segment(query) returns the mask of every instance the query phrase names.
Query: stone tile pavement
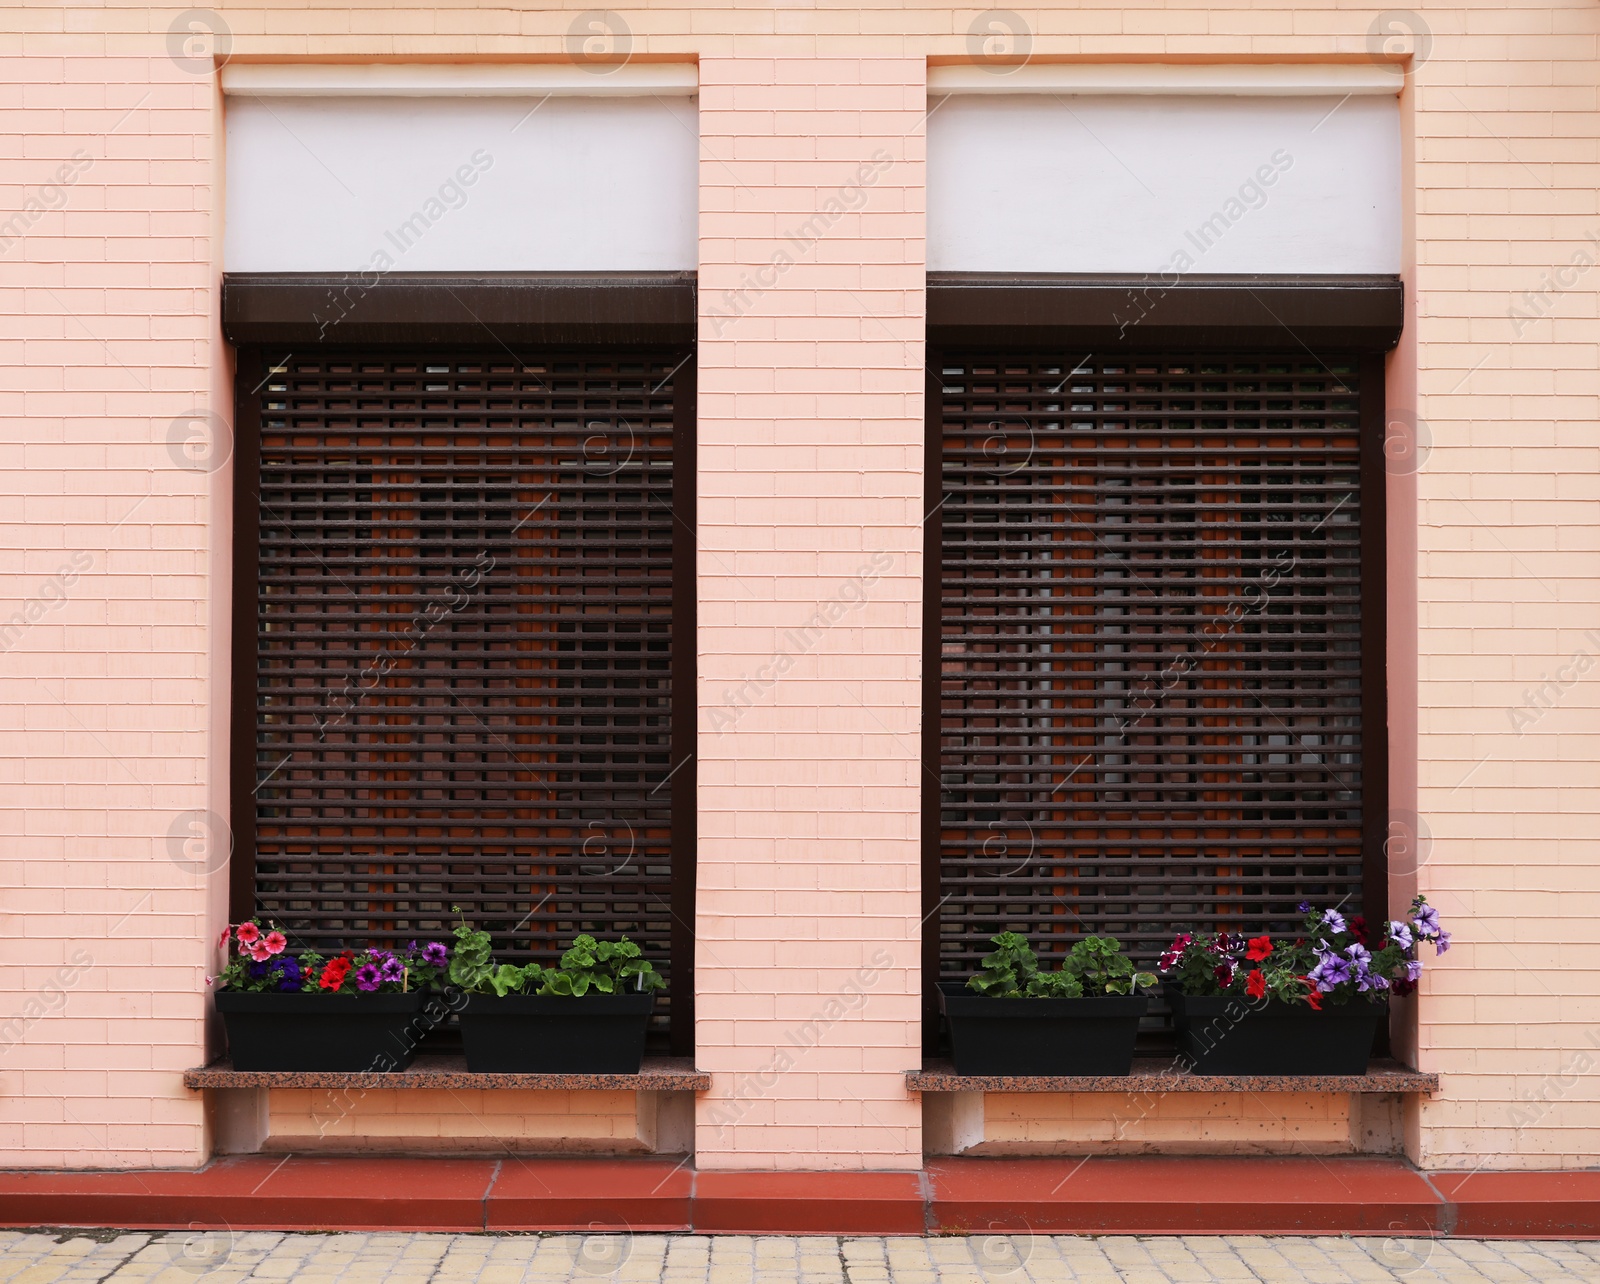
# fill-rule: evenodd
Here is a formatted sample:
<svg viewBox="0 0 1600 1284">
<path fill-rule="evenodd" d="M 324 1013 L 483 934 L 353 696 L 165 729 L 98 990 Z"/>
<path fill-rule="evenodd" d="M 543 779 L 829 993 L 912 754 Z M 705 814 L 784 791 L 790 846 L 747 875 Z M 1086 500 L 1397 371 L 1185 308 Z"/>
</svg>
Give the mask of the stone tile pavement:
<svg viewBox="0 0 1600 1284">
<path fill-rule="evenodd" d="M 595 1234 L 266 1233 L 210 1228 L 186 1232 L 0 1231 L 0 1284 L 93 1284 L 107 1280 L 175 1284 L 236 1284 L 243 1281 L 295 1281 L 301 1284 L 719 1284 L 1183 1284 L 1223 1281 L 1320 1284 L 1399 1281 L 1409 1284 L 1600 1281 L 1600 1242 L 1258 1237 L 1079 1237 L 1003 1235 L 929 1238 L 731 1237 Z"/>
</svg>

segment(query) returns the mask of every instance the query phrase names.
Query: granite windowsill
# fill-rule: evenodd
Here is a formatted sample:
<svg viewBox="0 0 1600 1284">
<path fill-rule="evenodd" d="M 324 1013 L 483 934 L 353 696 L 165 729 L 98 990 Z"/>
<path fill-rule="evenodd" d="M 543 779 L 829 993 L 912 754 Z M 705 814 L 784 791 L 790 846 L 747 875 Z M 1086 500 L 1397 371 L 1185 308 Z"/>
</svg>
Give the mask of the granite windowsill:
<svg viewBox="0 0 1600 1284">
<path fill-rule="evenodd" d="M 191 1089 L 246 1088 L 315 1089 L 512 1089 L 670 1091 L 702 1091 L 710 1088 L 710 1075 L 696 1070 L 688 1059 L 647 1058 L 639 1074 L 475 1073 L 467 1070 L 463 1056 L 421 1055 L 407 1069 L 394 1072 L 238 1071 L 226 1060 L 184 1072 L 184 1085 Z"/>
<path fill-rule="evenodd" d="M 933 1062 L 921 1070 L 907 1071 L 907 1089 L 920 1092 L 1105 1093 L 1217 1093 L 1238 1092 L 1435 1094 L 1439 1088 L 1439 1075 L 1411 1070 L 1393 1061 L 1374 1060 L 1364 1075 L 1196 1075 L 1177 1068 L 1170 1059 L 1137 1059 L 1129 1076 L 1022 1076 L 958 1075 L 949 1063 Z"/>
</svg>

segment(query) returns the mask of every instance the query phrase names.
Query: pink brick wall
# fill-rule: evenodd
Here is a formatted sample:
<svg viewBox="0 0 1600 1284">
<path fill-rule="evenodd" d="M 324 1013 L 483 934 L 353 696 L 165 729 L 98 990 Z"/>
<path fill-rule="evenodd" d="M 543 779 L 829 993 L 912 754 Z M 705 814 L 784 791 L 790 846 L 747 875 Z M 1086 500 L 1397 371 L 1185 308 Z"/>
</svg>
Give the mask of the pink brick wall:
<svg viewBox="0 0 1600 1284">
<path fill-rule="evenodd" d="M 1376 1146 L 1364 1143 L 1361 1125 L 1364 1114 L 1380 1114 L 1352 1094 L 1268 1093 L 1182 1094 L 989 1094 L 985 1101 L 982 1139 L 966 1146 L 961 1153 L 997 1156 L 1059 1154 L 1331 1154 L 1394 1148 L 1394 1137 L 1383 1137 Z"/>
<path fill-rule="evenodd" d="M 171 421 L 208 406 L 226 375 L 212 332 L 213 78 L 183 74 L 152 42 L 111 57 L 102 38 L 39 38 L 26 56 L 5 58 L 0 144 L 7 187 L 0 215 L 5 311 L 0 390 L 8 430 L 0 447 L 0 619 L 11 620 L 0 656 L 0 703 L 6 710 L 0 857 L 0 1164 L 191 1164 L 203 1154 L 201 1109 L 177 1076 L 197 1059 L 203 1035 L 208 860 L 199 846 L 185 850 L 170 837 L 183 814 L 219 811 L 217 645 L 210 551 L 219 544 L 212 494 L 222 475 L 186 465 L 167 443 Z"/>
<path fill-rule="evenodd" d="M 785 55 L 701 59 L 700 463 L 701 803 L 697 977 L 699 1064 L 715 1077 L 697 1112 L 697 1160 L 703 1167 L 913 1167 L 921 1164 L 920 1113 L 902 1078 L 919 1060 L 918 711 L 923 345 L 923 60 L 903 57 L 810 57 Z"/>
<path fill-rule="evenodd" d="M 655 1149 L 656 1095 L 617 1091 L 446 1089 L 369 1090 L 362 1092 L 287 1089 L 268 1092 L 268 1132 L 261 1149 L 281 1153 L 527 1153 L 616 1154 L 649 1153 Z"/>
<path fill-rule="evenodd" d="M 662 7 L 629 13 L 637 53 L 702 58 L 702 575 L 701 1062 L 716 1078 L 698 1119 L 702 1164 L 915 1164 L 920 1116 L 896 1074 L 915 1059 L 918 524 L 920 520 L 921 93 L 924 58 L 968 58 L 969 10 Z M 13 10 L 0 89 L 1 221 L 24 219 L 2 249 L 0 617 L 26 622 L 0 653 L 0 826 L 0 1164 L 195 1163 L 207 1152 L 201 1111 L 177 1074 L 204 1056 L 202 977 L 221 910 L 216 878 L 170 858 L 169 835 L 182 814 L 225 811 L 227 472 L 179 467 L 168 452 L 172 419 L 225 401 L 227 352 L 215 341 L 218 111 L 211 79 L 186 73 L 165 54 L 167 11 L 41 7 Z M 1432 441 L 1419 475 L 1391 478 L 1395 807 L 1421 812 L 1432 837 L 1416 881 L 1455 923 L 1457 945 L 1425 984 L 1414 1038 L 1420 1064 L 1445 1076 L 1442 1095 L 1412 1111 L 1409 1145 L 1425 1165 L 1552 1166 L 1599 1163 L 1600 847 L 1595 837 L 1598 666 L 1543 688 L 1600 629 L 1595 269 L 1545 284 L 1600 232 L 1596 8 L 1586 0 L 1424 9 L 1433 43 L 1405 98 L 1414 322 L 1391 364 L 1391 402 L 1422 416 Z M 1169 5 L 1029 9 L 1035 58 L 1364 59 L 1375 12 L 1310 5 L 1222 8 L 1181 0 Z M 236 58 L 561 58 L 573 13 L 383 6 L 227 6 Z M 742 282 L 882 149 L 892 162 L 867 194 L 757 297 Z M 772 687 L 747 688 L 793 630 L 836 601 L 846 605 Z M 826 1002 L 861 968 L 877 969 L 863 1001 L 828 1019 Z M 829 1023 L 802 1053 L 788 1041 L 820 1012 Z M 732 690 L 750 692 L 731 727 L 714 718 Z M 711 310 L 740 287 L 750 302 L 725 322 Z M 738 1094 L 785 1052 L 795 1064 Z M 83 152 L 64 199 L 50 185 Z"/>
<path fill-rule="evenodd" d="M 1543 278 L 1598 232 L 1595 75 L 1600 13 L 1581 5 L 1428 12 L 1436 40 L 1412 94 L 1415 338 L 1392 361 L 1394 405 L 1414 406 L 1431 428 L 1432 448 L 1415 479 L 1414 534 L 1395 540 L 1397 562 L 1416 546 L 1417 696 L 1399 690 L 1402 729 L 1415 708 L 1416 754 L 1399 745 L 1399 772 L 1418 779 L 1418 803 L 1433 840 L 1415 880 L 1457 927 L 1457 945 L 1427 982 L 1419 1005 L 1418 1060 L 1443 1075 L 1443 1093 L 1416 1111 L 1413 1152 L 1427 1167 L 1593 1165 L 1600 1136 L 1600 1087 L 1580 1070 L 1593 1050 L 1600 995 L 1595 949 L 1595 831 L 1596 685 L 1584 679 L 1567 687 L 1518 735 L 1513 716 L 1529 691 L 1581 649 L 1600 655 L 1586 633 L 1599 617 L 1597 482 L 1595 342 L 1600 338 L 1591 276 L 1530 306 L 1523 292 L 1545 292 Z M 1513 306 L 1549 316 L 1530 325 L 1512 318 Z"/>
</svg>

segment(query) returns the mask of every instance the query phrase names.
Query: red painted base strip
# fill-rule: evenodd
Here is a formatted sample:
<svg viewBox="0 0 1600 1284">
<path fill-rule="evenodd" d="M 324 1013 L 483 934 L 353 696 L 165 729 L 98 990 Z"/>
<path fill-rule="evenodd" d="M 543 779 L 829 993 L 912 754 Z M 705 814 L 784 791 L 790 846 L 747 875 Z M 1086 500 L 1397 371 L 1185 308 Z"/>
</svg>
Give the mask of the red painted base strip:
<svg viewBox="0 0 1600 1284">
<path fill-rule="evenodd" d="M 0 1224 L 185 1228 L 196 1222 L 236 1229 L 353 1229 L 482 1230 L 483 1208 L 499 1163 L 494 1159 L 288 1158 L 249 1156 L 221 1159 L 198 1171 L 0 1173 Z"/>
<path fill-rule="evenodd" d="M 223 1158 L 198 1171 L 0 1172 L 0 1225 L 333 1230 L 553 1230 L 800 1234 L 1040 1233 L 1433 1234 L 1492 1237 L 1600 1237 L 1600 1172 L 1446 1173 L 1427 1178 L 1401 1160 L 1357 1157 L 1029 1159 L 939 1159 L 920 1172 L 695 1172 L 686 1161 L 659 1159 L 250 1157 Z"/>
<path fill-rule="evenodd" d="M 1347 1233 L 1419 1234 L 1442 1230 L 1444 1204 L 1419 1174 L 1399 1161 L 1376 1158 L 1180 1158 L 1154 1157 L 1068 1159 L 960 1159 L 931 1161 L 928 1170 L 932 1191 L 932 1228 L 945 1231 L 1231 1234 L 1274 1233 L 1332 1234 Z"/>
<path fill-rule="evenodd" d="M 1455 1208 L 1454 1235 L 1465 1237 L 1600 1237 L 1600 1171 L 1567 1172 L 1512 1172 L 1443 1173 L 1432 1176 L 1433 1184 Z"/>
<path fill-rule="evenodd" d="M 709 1233 L 848 1234 L 922 1234 L 926 1227 L 926 1207 L 920 1174 L 913 1172 L 716 1172 L 697 1173 L 693 1209 L 695 1230 Z"/>
<path fill-rule="evenodd" d="M 644 1158 L 629 1160 L 603 1159 L 506 1158 L 486 1202 L 484 1225 L 493 1230 L 579 1230 L 680 1231 L 690 1229 L 693 1172 L 688 1163 Z"/>
</svg>

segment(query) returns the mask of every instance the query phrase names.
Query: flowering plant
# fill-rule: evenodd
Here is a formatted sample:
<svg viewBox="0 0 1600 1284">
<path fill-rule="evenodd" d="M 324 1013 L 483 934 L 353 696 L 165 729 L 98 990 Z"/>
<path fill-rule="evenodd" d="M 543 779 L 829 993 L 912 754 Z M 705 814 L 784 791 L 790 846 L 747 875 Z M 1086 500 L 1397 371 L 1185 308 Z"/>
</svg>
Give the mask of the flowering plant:
<svg viewBox="0 0 1600 1284">
<path fill-rule="evenodd" d="M 270 923 L 264 928 L 257 918 L 224 929 L 217 943 L 220 949 L 230 950 L 229 960 L 220 975 L 207 983 L 242 993 L 335 993 L 404 992 L 432 987 L 448 971 L 449 948 L 438 941 L 419 946 L 414 940 L 402 954 L 372 947 L 359 952 L 348 950 L 329 958 L 313 951 L 291 955 L 287 936 Z"/>
<path fill-rule="evenodd" d="M 1160 971 L 1187 996 L 1234 995 L 1303 1003 L 1320 1010 L 1325 1000 L 1339 1005 L 1358 997 L 1371 1002 L 1390 992 L 1401 995 L 1413 992 L 1423 968 L 1419 947 L 1426 941 L 1441 955 L 1449 948 L 1450 934 L 1442 929 L 1437 911 L 1418 895 L 1404 920 L 1384 921 L 1374 933 L 1360 915 L 1347 920 L 1337 909 L 1318 910 L 1303 902 L 1298 908 L 1304 917 L 1300 934 L 1293 941 L 1264 934 L 1252 938 L 1224 932 L 1200 937 L 1189 931 L 1179 935 L 1159 959 Z"/>
</svg>

